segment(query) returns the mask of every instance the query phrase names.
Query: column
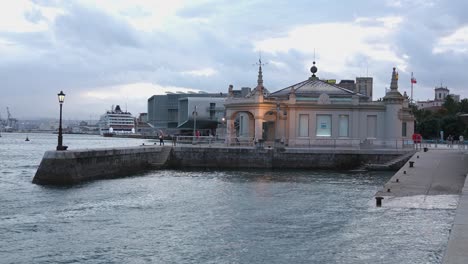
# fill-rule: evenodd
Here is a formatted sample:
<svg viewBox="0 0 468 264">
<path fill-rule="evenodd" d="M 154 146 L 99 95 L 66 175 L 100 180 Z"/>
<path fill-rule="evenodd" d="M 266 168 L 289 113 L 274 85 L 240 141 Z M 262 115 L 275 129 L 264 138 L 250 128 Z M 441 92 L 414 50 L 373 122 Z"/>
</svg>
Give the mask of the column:
<svg viewBox="0 0 468 264">
<path fill-rule="evenodd" d="M 259 141 L 257 140 L 262 139 L 263 129 L 263 119 L 257 118 L 255 120 L 255 129 L 254 133 L 255 137 L 255 141 Z"/>
<path fill-rule="evenodd" d="M 234 125 L 234 120 L 228 119 L 226 119 L 226 133 L 225 142 L 228 146 L 230 145 L 232 140 L 233 140 L 235 136 Z"/>
</svg>

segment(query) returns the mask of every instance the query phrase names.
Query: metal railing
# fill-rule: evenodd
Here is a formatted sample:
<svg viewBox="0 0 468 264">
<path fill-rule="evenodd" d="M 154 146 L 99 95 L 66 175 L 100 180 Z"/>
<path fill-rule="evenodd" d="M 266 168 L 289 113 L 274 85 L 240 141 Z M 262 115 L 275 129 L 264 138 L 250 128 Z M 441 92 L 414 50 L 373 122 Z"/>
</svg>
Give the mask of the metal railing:
<svg viewBox="0 0 468 264">
<path fill-rule="evenodd" d="M 367 139 L 355 139 L 351 138 L 343 139 L 321 138 L 309 139 L 295 139 L 294 145 L 288 145 L 288 139 L 276 140 L 276 142 L 272 141 L 256 140 L 252 137 L 242 137 L 220 138 L 213 136 L 177 136 L 172 141 L 175 146 L 188 146 L 192 147 L 196 146 L 201 147 L 211 146 L 228 147 L 258 147 L 275 148 L 279 147 L 296 148 L 321 148 L 344 149 L 407 149 L 427 147 L 427 141 L 422 144 L 414 144 L 412 140 L 395 139 L 393 140 Z"/>
<path fill-rule="evenodd" d="M 296 143 L 294 148 L 335 148 L 358 149 L 406 149 L 413 148 L 413 141 L 404 139 L 390 139 L 386 140 L 376 139 L 363 139 L 349 138 L 345 139 L 321 138 L 316 138 L 314 139 L 296 139 Z"/>
<path fill-rule="evenodd" d="M 423 140 L 420 142 L 414 143 L 416 149 L 417 148 L 423 148 L 444 149 L 456 149 L 463 150 L 468 149 L 467 142 L 468 141 L 463 141 L 461 142 L 457 140 L 452 141 L 442 140 Z"/>
</svg>

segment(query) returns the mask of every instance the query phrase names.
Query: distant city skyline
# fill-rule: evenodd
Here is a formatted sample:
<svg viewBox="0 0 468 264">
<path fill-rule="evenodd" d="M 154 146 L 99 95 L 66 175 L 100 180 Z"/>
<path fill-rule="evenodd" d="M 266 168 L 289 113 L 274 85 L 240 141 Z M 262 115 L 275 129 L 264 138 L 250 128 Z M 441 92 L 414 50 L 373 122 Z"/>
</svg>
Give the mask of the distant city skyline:
<svg viewBox="0 0 468 264">
<path fill-rule="evenodd" d="M 441 84 L 448 87 L 452 93 L 467 99 L 468 33 L 467 1 L 394 0 L 380 1 L 262 1 L 151 1 L 137 0 L 93 1 L 16 0 L 2 3 L 0 10 L 0 116 L 6 119 L 6 106 L 17 119 L 46 118 L 57 118 L 59 108 L 56 94 L 62 90 L 66 95 L 64 109 L 64 119 L 83 120 L 96 119 L 113 105 L 119 105 L 136 115 L 147 110 L 147 99 L 153 95 L 179 91 L 226 92 L 230 83 L 237 89 L 244 86 L 255 87 L 258 69 L 254 66 L 260 54 L 264 63 L 263 77 L 266 88 L 275 91 L 308 78 L 313 60 L 317 62 L 318 78 L 339 80 L 367 76 L 374 77 L 374 100 L 384 96 L 385 88 L 389 88 L 392 68 L 397 67 L 399 74 L 399 91 L 410 93 L 412 71 L 417 81 L 414 87 L 414 100 L 433 99 L 433 89 Z"/>
</svg>

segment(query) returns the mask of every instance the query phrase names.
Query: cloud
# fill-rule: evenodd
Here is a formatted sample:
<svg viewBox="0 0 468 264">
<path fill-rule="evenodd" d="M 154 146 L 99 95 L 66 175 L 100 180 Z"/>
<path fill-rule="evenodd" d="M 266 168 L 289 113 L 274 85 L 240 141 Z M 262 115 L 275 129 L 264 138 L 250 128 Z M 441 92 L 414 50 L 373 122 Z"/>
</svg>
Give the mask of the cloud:
<svg viewBox="0 0 468 264">
<path fill-rule="evenodd" d="M 163 92 L 169 87 L 217 92 L 225 92 L 230 83 L 237 88 L 256 85 L 258 52 L 262 50 L 262 60 L 269 63 L 263 69 L 265 86 L 273 91 L 304 80 L 310 76 L 309 69 L 314 58 L 313 51 L 315 47 L 320 78 L 353 79 L 357 76 L 369 74 L 374 77 L 375 96 L 382 97 L 385 86 L 389 85 L 392 66 L 400 68 L 400 89 L 408 89 L 410 72 L 414 72 L 418 80 L 416 95 L 421 98 L 432 97 L 433 87 L 442 81 L 453 91 L 468 96 L 464 85 L 468 80 L 464 72 L 467 66 L 468 54 L 462 51 L 466 42 L 463 28 L 468 24 L 468 19 L 464 10 L 468 9 L 468 2 L 463 0 L 443 1 L 402 0 L 398 1 L 319 1 L 298 0 L 293 3 L 282 1 L 184 1 L 104 0 L 100 1 L 84 0 L 63 1 L 49 0 L 17 0 L 1 9 L 0 32 L 0 109 L 8 104 L 18 117 L 30 115 L 29 106 L 35 104 L 43 115 L 56 117 L 56 93 L 63 89 L 67 94 L 67 113 L 76 117 L 101 113 L 107 106 L 128 96 L 128 108 L 135 106 L 135 111 L 144 111 L 146 103 L 144 96 Z"/>
<path fill-rule="evenodd" d="M 397 54 L 393 48 L 392 34 L 397 26 L 403 19 L 399 17 L 387 17 L 378 19 L 366 18 L 361 18 L 357 19 L 357 23 L 332 23 L 305 25 L 300 26 L 293 29 L 284 37 L 276 38 L 270 38 L 255 42 L 255 49 L 264 52 L 269 52 L 274 54 L 287 52 L 290 50 L 297 50 L 304 53 L 313 54 L 315 50 L 320 65 L 324 66 L 329 72 L 344 73 L 357 70 L 348 67 L 363 67 L 363 64 L 357 65 L 353 63 L 354 57 L 365 55 L 369 60 L 378 61 L 386 61 L 391 62 L 397 65 L 402 69 L 406 69 L 406 61 L 401 55 Z M 309 55 L 303 59 L 302 63 L 306 66 L 311 64 Z M 363 21 L 368 25 L 362 25 Z"/>
<path fill-rule="evenodd" d="M 442 37 L 438 39 L 436 45 L 433 49 L 433 53 L 444 53 L 448 52 L 461 53 L 468 53 L 468 26 L 465 26 L 458 29 L 450 35 Z"/>
<path fill-rule="evenodd" d="M 128 99 L 136 99 L 145 100 L 153 95 L 158 94 L 163 94 L 166 92 L 180 92 L 197 91 L 189 88 L 179 87 L 165 86 L 149 83 L 132 83 L 130 84 L 125 84 L 113 86 L 101 87 L 95 87 L 90 90 L 81 92 L 80 97 L 85 100 L 87 99 L 110 100 L 122 100 L 123 98 Z"/>
<path fill-rule="evenodd" d="M 186 74 L 194 76 L 201 76 L 208 77 L 213 75 L 217 73 L 217 71 L 211 68 L 205 68 L 201 69 L 182 72 L 182 74 Z"/>
</svg>

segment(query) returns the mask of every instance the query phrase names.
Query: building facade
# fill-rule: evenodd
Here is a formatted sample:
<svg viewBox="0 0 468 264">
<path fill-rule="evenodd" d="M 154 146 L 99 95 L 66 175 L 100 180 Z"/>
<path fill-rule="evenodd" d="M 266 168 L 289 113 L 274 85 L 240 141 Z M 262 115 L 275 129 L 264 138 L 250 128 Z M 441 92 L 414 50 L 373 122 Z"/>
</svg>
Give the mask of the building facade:
<svg viewBox="0 0 468 264">
<path fill-rule="evenodd" d="M 262 68 L 260 63 L 257 85 L 247 97 L 241 98 L 228 97 L 225 104 L 226 111 L 227 141 L 251 140 L 255 142 L 263 141 L 284 143 L 288 147 L 326 144 L 343 145 L 376 144 L 384 147 L 388 145 L 395 146 L 402 145 L 405 140 L 409 140 L 414 132 L 414 118 L 409 109 L 409 100 L 398 91 L 398 75 L 394 68 L 392 73 L 390 89 L 386 94 L 382 101 L 372 101 L 372 78 L 367 78 L 357 81 L 358 85 L 353 84 L 354 90 L 347 89 L 324 80 L 320 80 L 316 75 L 318 69 L 315 65 L 311 68 L 312 76 L 306 80 L 292 85 L 267 95 L 264 92 Z"/>
<path fill-rule="evenodd" d="M 451 96 L 456 102 L 460 102 L 460 95 L 452 94 L 450 94 L 450 90 L 446 87 L 441 86 L 439 87 L 435 87 L 434 92 L 434 100 L 421 101 L 417 101 L 417 104 L 416 104 L 419 109 L 436 110 L 440 109 L 444 103 L 447 96 Z"/>
<path fill-rule="evenodd" d="M 177 128 L 179 124 L 179 99 L 188 98 L 226 98 L 227 94 L 217 93 L 206 93 L 200 92 L 198 93 L 168 93 L 165 95 L 154 95 L 148 99 L 148 123 L 157 128 Z"/>
<path fill-rule="evenodd" d="M 203 92 L 195 93 L 168 93 L 165 95 L 154 95 L 148 99 L 148 107 L 147 122 L 152 126 L 158 129 L 167 130 L 187 129 L 193 127 L 194 118 L 193 113 L 197 106 L 196 110 L 198 123 L 197 128 L 214 130 L 224 116 L 224 102 L 228 95 L 225 93 L 207 93 Z M 235 90 L 231 84 L 228 89 L 231 96 L 236 98 L 240 97 L 244 97 L 251 93 L 251 88 L 245 87 Z"/>
</svg>

